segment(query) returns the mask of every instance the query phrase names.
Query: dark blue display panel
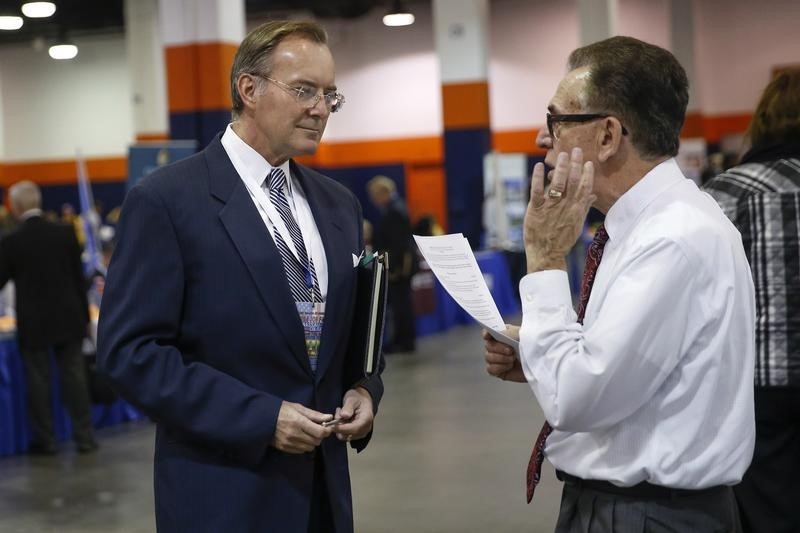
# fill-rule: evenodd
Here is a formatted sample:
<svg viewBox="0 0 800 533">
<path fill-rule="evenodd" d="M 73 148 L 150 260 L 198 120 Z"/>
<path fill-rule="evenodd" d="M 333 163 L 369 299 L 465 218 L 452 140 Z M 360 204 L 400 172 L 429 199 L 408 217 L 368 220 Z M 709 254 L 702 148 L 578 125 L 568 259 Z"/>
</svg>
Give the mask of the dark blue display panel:
<svg viewBox="0 0 800 533">
<path fill-rule="evenodd" d="M 482 220 L 483 192 L 483 158 L 491 149 L 491 134 L 488 128 L 449 130 L 444 131 L 445 168 L 448 215 L 448 227 L 450 233 L 463 233 L 474 250 L 479 248 L 483 231 Z"/>
<path fill-rule="evenodd" d="M 60 216 L 62 204 L 68 203 L 72 205 L 76 212 L 80 211 L 78 188 L 77 183 L 63 185 L 50 185 L 41 187 L 43 210 L 56 212 Z M 114 181 L 116 182 L 92 183 L 91 187 L 95 204 L 102 204 L 103 216 L 110 210 L 122 204 L 126 191 L 126 185 L 124 181 Z"/>
<path fill-rule="evenodd" d="M 229 109 L 215 110 L 178 113 L 171 113 L 169 118 L 170 124 L 170 138 L 177 140 L 197 140 L 199 149 L 204 149 L 218 133 L 223 132 L 231 120 L 231 113 Z"/>
</svg>

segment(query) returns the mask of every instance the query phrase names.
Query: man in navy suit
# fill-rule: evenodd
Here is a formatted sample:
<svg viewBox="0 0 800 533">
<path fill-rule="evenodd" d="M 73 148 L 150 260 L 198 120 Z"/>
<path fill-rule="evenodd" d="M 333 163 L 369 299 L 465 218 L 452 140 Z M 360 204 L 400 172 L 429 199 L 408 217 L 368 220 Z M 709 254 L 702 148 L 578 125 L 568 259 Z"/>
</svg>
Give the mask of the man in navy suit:
<svg viewBox="0 0 800 533">
<path fill-rule="evenodd" d="M 118 228 L 119 241 L 109 269 L 99 324 L 98 360 L 121 394 L 156 420 L 155 475 L 156 521 L 160 531 L 212 531 L 349 532 L 354 530 L 346 442 L 359 451 L 367 445 L 383 387 L 380 375 L 360 379 L 347 369 L 358 365 L 358 354 L 346 353 L 355 303 L 356 273 L 354 265 L 363 247 L 361 208 L 353 195 L 338 183 L 293 161 L 292 156 L 315 153 L 329 116 L 345 103 L 335 86 L 334 64 L 323 29 L 312 22 L 276 22 L 264 24 L 248 34 L 237 52 L 232 70 L 233 123 L 201 153 L 153 172 L 128 193 Z"/>
</svg>

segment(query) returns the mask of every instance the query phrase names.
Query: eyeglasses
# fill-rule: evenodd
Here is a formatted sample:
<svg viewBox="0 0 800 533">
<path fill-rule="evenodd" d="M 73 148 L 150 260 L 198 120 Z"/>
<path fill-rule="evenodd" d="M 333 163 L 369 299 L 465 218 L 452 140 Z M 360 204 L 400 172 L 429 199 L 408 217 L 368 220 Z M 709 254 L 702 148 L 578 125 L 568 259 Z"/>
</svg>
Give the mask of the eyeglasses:
<svg viewBox="0 0 800 533">
<path fill-rule="evenodd" d="M 546 121 L 549 134 L 551 138 L 555 140 L 557 137 L 554 132 L 554 127 L 557 123 L 566 122 L 583 123 L 607 117 L 614 116 L 609 114 L 598 114 L 594 113 L 590 114 L 552 114 L 548 112 L 546 115 Z M 622 129 L 623 136 L 629 134 L 623 124 Z"/>
<path fill-rule="evenodd" d="M 306 109 L 310 109 L 317 105 L 321 99 L 324 99 L 325 105 L 329 112 L 334 113 L 340 110 L 345 102 L 345 98 L 343 94 L 335 91 L 323 92 L 316 88 L 306 85 L 291 86 L 272 78 L 258 74 L 253 74 L 256 76 L 271 82 L 288 93 L 293 94 L 300 105 Z"/>
</svg>

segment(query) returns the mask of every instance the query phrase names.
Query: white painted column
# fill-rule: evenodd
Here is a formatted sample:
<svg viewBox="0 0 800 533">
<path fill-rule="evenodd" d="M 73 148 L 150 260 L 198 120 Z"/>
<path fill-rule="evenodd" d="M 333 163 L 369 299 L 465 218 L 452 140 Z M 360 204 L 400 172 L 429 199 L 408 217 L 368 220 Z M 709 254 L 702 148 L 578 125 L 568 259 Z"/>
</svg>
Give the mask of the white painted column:
<svg viewBox="0 0 800 533">
<path fill-rule="evenodd" d="M 239 44 L 245 35 L 245 0 L 159 0 L 160 18 L 163 41 L 166 46 L 181 45 L 204 42 L 211 42 L 216 43 L 223 42 Z"/>
<path fill-rule="evenodd" d="M 701 108 L 701 104 L 695 82 L 694 24 L 692 0 L 671 0 L 670 21 L 671 50 L 685 70 L 689 81 L 689 101 L 688 110 L 697 110 Z"/>
<path fill-rule="evenodd" d="M 577 0 L 580 32 L 580 41 L 582 46 L 611 37 L 616 33 L 618 17 L 618 0 Z"/>
<path fill-rule="evenodd" d="M 2 108 L 2 101 L 3 103 L 2 94 L 3 85 L 2 82 L 2 78 L 0 75 L 0 162 L 5 158 L 5 153 L 4 126 L 4 122 L 3 118 L 5 114 Z M 0 173 L 2 173 L 1 166 L 0 168 Z"/>
<path fill-rule="evenodd" d="M 436 49 L 440 61 L 441 79 L 443 84 L 467 81 L 483 81 L 487 80 L 488 64 L 488 19 L 489 15 L 488 0 L 433 0 L 433 15 Z"/>
<path fill-rule="evenodd" d="M 166 101 L 165 65 L 158 18 L 158 0 L 124 0 L 126 51 L 130 74 L 131 91 L 133 102 L 133 125 L 137 141 L 167 138 L 168 120 Z"/>
</svg>

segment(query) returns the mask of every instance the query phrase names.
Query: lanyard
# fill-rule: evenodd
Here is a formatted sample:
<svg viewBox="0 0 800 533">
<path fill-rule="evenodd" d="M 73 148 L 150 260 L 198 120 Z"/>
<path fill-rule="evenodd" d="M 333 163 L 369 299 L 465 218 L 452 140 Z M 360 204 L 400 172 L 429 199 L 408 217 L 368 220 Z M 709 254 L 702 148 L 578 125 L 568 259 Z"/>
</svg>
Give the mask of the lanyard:
<svg viewBox="0 0 800 533">
<path fill-rule="evenodd" d="M 250 179 L 243 180 L 252 197 L 254 198 L 259 209 L 266 213 L 268 219 L 272 225 L 274 231 L 279 233 L 297 262 L 303 271 L 304 276 L 304 280 L 310 292 L 310 301 L 315 302 L 313 277 L 310 270 L 312 257 L 308 239 L 304 238 L 303 243 L 305 247 L 307 260 L 304 265 L 299 256 L 293 239 L 280 214 L 268 197 L 264 188 L 256 184 Z M 291 197 L 291 205 L 296 207 L 294 203 L 294 194 Z M 287 175 L 287 181 L 291 178 Z M 298 219 L 298 229 L 300 226 Z"/>
</svg>

